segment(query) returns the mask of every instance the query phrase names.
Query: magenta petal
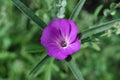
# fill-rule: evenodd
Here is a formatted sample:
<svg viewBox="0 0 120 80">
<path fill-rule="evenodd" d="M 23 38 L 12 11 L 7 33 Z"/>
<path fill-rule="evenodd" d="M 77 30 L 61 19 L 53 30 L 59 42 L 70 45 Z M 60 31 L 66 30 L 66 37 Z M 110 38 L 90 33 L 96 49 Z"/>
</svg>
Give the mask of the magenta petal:
<svg viewBox="0 0 120 80">
<path fill-rule="evenodd" d="M 62 35 L 65 36 L 69 35 L 70 31 L 70 26 L 68 21 L 63 19 L 56 19 L 52 20 L 49 24 L 50 27 L 52 27 L 56 28 L 60 30 Z"/>
<path fill-rule="evenodd" d="M 46 46 L 51 43 L 55 43 L 55 39 L 59 37 L 59 33 L 57 29 L 56 28 L 46 27 L 43 31 L 41 38 L 41 44 L 44 46 Z"/>
<path fill-rule="evenodd" d="M 70 40 L 70 42 L 72 42 L 76 39 L 78 32 L 78 28 L 72 20 L 68 20 L 69 23 L 71 27 L 71 32 L 69 36 Z"/>
<path fill-rule="evenodd" d="M 81 46 L 80 44 L 80 40 L 76 40 L 74 43 L 70 44 L 67 48 L 63 50 L 63 52 L 65 55 L 69 55 L 73 54 L 79 50 Z"/>
<path fill-rule="evenodd" d="M 64 54 L 62 49 L 60 49 L 57 45 L 53 44 L 51 44 L 47 47 L 47 51 L 48 55 L 52 57 L 60 60 L 63 60 L 68 56 Z"/>
<path fill-rule="evenodd" d="M 60 60 L 64 60 L 67 56 L 73 54 L 79 50 L 80 48 L 80 41 L 78 40 L 72 44 L 68 47 L 64 49 L 59 48 L 57 45 L 53 44 L 52 44 L 47 47 L 47 51 L 48 55 L 55 58 Z"/>
</svg>

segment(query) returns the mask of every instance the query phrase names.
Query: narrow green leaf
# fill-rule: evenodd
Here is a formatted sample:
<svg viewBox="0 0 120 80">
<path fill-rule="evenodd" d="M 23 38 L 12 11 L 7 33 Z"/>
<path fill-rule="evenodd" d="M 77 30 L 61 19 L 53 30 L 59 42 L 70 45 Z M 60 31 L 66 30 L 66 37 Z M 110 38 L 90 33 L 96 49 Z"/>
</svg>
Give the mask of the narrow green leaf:
<svg viewBox="0 0 120 80">
<path fill-rule="evenodd" d="M 80 71 L 74 60 L 72 58 L 72 60 L 67 62 L 67 63 L 73 74 L 76 78 L 78 80 L 84 80 Z"/>
<path fill-rule="evenodd" d="M 98 25 L 93 28 L 87 30 L 82 33 L 83 34 L 81 39 L 84 39 L 91 36 L 96 34 L 107 30 L 115 26 L 114 25 L 114 24 L 119 21 L 120 21 L 120 19 L 115 19 L 117 20 L 113 20 L 102 24 Z"/>
<path fill-rule="evenodd" d="M 53 68 L 53 63 L 55 59 L 53 58 L 52 57 L 49 61 L 48 65 L 47 63 L 48 66 L 46 68 L 44 80 L 51 80 L 51 79 L 52 75 L 51 77 L 52 73 L 52 68 L 53 70 L 52 66 Z"/>
<path fill-rule="evenodd" d="M 45 48 L 44 47 L 39 45 L 40 44 L 32 44 L 24 46 L 26 48 L 23 50 L 27 52 L 30 53 L 28 52 L 32 53 L 41 52 L 45 51 Z"/>
<path fill-rule="evenodd" d="M 79 14 L 86 0 L 79 0 L 78 4 L 76 5 L 69 19 L 72 19 L 74 22 L 76 18 Z"/>
<path fill-rule="evenodd" d="M 40 26 L 41 30 L 45 28 L 44 27 L 46 26 L 46 23 L 35 15 L 32 11 L 28 8 L 19 0 L 12 0 L 15 5 L 25 14 L 37 24 Z"/>
<path fill-rule="evenodd" d="M 44 63 L 45 65 L 45 61 L 46 63 L 49 58 L 49 56 L 47 54 L 35 67 L 31 70 L 30 74 L 33 74 L 37 72 Z"/>
<path fill-rule="evenodd" d="M 93 15 L 94 20 L 96 21 L 98 19 L 98 15 L 102 9 L 103 7 L 103 5 L 101 5 L 97 7 Z"/>
</svg>

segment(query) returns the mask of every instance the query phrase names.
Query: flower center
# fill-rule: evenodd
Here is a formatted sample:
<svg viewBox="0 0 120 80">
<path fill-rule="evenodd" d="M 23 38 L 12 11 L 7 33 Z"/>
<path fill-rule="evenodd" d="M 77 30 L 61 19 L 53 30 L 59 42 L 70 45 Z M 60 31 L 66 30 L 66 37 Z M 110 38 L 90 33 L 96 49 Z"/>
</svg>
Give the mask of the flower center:
<svg viewBox="0 0 120 80">
<path fill-rule="evenodd" d="M 62 46 L 60 47 L 66 47 L 67 45 L 68 44 L 64 41 L 61 41 L 60 45 Z"/>
</svg>

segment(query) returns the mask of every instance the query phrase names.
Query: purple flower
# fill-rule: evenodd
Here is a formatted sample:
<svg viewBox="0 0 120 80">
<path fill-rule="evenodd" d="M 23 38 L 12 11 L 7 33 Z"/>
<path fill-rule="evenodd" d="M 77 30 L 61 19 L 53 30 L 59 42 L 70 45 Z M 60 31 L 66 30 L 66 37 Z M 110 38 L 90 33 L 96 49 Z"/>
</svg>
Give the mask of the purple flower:
<svg viewBox="0 0 120 80">
<path fill-rule="evenodd" d="M 72 54 L 76 52 L 80 49 L 80 40 L 78 40 L 77 36 L 78 32 L 78 28 L 72 20 L 59 19 L 55 19 L 51 21 L 48 25 L 43 31 L 41 39 L 41 44 L 46 48 L 48 55 L 55 58 L 60 60 L 64 60 L 67 56 Z"/>
</svg>

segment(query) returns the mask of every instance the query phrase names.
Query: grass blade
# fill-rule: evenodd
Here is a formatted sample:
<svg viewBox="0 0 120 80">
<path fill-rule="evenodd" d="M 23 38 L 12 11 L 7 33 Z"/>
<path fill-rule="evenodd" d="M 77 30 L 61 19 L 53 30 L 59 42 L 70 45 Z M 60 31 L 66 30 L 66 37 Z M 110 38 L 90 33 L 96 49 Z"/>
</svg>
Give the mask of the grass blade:
<svg viewBox="0 0 120 80">
<path fill-rule="evenodd" d="M 69 19 L 72 19 L 74 22 L 76 18 L 79 14 L 86 0 L 79 0 L 78 4 L 76 5 Z"/>
<path fill-rule="evenodd" d="M 81 39 L 83 40 L 84 39 L 91 36 L 96 34 L 107 30 L 113 27 L 116 22 L 120 21 L 120 19 L 115 19 L 117 20 L 113 20 L 102 24 L 98 25 L 93 28 L 87 30 L 82 33 L 83 34 Z"/>
<path fill-rule="evenodd" d="M 76 78 L 78 80 L 84 80 L 81 73 L 74 60 L 70 60 L 72 61 L 68 61 L 67 63 L 73 74 Z"/>
<path fill-rule="evenodd" d="M 41 69 L 40 68 L 45 62 L 48 62 L 46 61 L 50 58 L 49 57 L 47 54 L 35 67 L 31 70 L 30 74 L 32 74 L 37 73 L 35 72 L 39 70 L 37 69 Z"/>
<path fill-rule="evenodd" d="M 25 14 L 37 24 L 40 26 L 41 30 L 45 28 L 44 27 L 46 26 L 46 23 L 44 22 L 39 18 L 28 8 L 19 0 L 12 0 L 15 5 Z"/>
<path fill-rule="evenodd" d="M 56 59 L 52 58 L 49 60 L 48 66 L 46 68 L 44 80 L 51 80 L 52 74 L 52 72 L 54 61 Z"/>
</svg>

